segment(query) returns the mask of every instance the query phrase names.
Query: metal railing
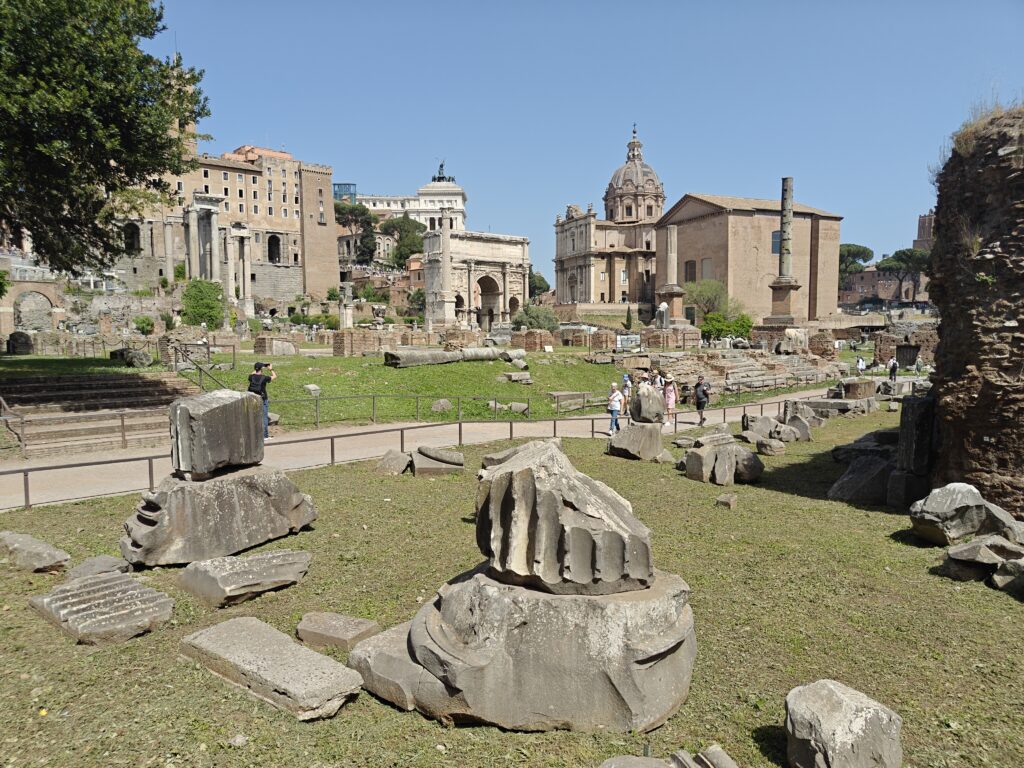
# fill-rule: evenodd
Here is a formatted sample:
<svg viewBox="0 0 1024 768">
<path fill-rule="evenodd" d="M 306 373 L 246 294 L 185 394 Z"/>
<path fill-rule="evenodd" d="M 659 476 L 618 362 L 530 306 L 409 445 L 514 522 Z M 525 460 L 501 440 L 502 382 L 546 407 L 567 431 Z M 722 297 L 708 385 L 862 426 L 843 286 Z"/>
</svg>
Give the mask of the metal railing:
<svg viewBox="0 0 1024 768">
<path fill-rule="evenodd" d="M 202 391 L 207 391 L 203 379 L 204 374 L 222 389 L 231 389 L 211 373 L 213 366 L 211 354 L 209 345 L 203 344 L 173 343 L 169 348 L 172 354 L 173 370 L 184 378 L 189 379 L 184 374 L 186 369 L 180 369 L 180 361 L 184 360 L 191 364 L 198 373 L 198 385 Z M 206 352 L 206 370 L 203 366 L 188 350 L 193 347 Z M 232 345 L 232 359 L 231 368 L 234 369 L 236 362 L 236 347 Z"/>
<path fill-rule="evenodd" d="M 294 471 L 357 461 L 364 461 L 379 457 L 382 453 L 375 453 L 339 462 L 337 458 L 337 441 L 350 441 L 371 436 L 397 434 L 399 450 L 405 451 L 408 433 L 457 428 L 457 446 L 465 445 L 464 427 L 475 425 L 493 426 L 501 422 L 476 420 L 472 421 L 454 421 L 386 428 L 339 434 L 275 440 L 264 448 L 276 451 L 284 446 L 324 442 L 329 443 L 329 461 L 289 469 Z M 147 463 L 148 486 L 115 491 L 115 495 L 155 489 L 154 461 L 167 460 L 170 454 L 164 453 L 137 457 L 101 460 L 20 468 L 0 471 L 0 477 L 21 475 L 23 479 L 23 508 L 32 509 L 30 477 L 41 473 L 101 466 Z M 608 416 L 578 417 L 524 421 L 507 420 L 508 436 L 497 439 L 516 439 L 516 425 L 528 424 L 533 426 L 551 423 L 551 437 L 559 437 L 559 424 L 589 424 L 589 435 L 592 439 L 605 430 L 596 430 L 596 423 L 608 421 Z M 812 394 L 801 397 L 790 397 L 770 403 L 745 404 L 704 410 L 705 419 L 710 423 L 712 414 L 721 411 L 721 423 L 728 423 L 728 411 L 738 412 L 741 417 L 753 412 L 765 416 L 765 406 L 774 407 L 776 415 L 781 414 L 785 400 L 809 399 L 817 396 Z M 678 433 L 681 417 L 693 413 L 676 411 L 672 418 L 673 434 Z M 90 496 L 79 496 L 51 500 L 44 503 L 60 503 L 81 500 Z M 625 413 L 619 420 L 628 425 L 631 419 Z M 496 438 L 488 437 L 478 442 L 493 442 Z M 519 434 L 520 438 L 538 436 Z"/>
</svg>

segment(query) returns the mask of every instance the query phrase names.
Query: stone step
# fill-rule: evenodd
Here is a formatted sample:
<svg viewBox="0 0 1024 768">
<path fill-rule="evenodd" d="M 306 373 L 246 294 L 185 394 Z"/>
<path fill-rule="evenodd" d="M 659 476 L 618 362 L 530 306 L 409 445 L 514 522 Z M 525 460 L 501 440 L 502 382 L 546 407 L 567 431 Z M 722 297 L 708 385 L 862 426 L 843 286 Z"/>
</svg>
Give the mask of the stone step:
<svg viewBox="0 0 1024 768">
<path fill-rule="evenodd" d="M 34 458 L 120 449 L 157 446 L 167 447 L 170 443 L 166 427 L 158 432 L 130 433 L 123 442 L 120 436 L 99 438 L 93 437 L 54 441 L 27 445 L 22 453 L 27 458 Z"/>
<path fill-rule="evenodd" d="M 41 376 L 8 377 L 4 382 L 1 393 L 14 392 L 68 388 L 75 389 L 100 388 L 123 383 L 131 384 L 137 382 L 151 385 L 155 382 L 179 382 L 186 381 L 174 372 L 161 372 L 153 374 L 140 373 L 136 374 L 109 375 Z"/>
<path fill-rule="evenodd" d="M 76 425 L 62 424 L 50 424 L 46 425 L 27 423 L 23 438 L 28 445 L 58 441 L 64 441 L 78 438 L 101 437 L 121 435 L 122 427 L 120 420 L 80 423 Z M 157 415 L 146 418 L 126 418 L 123 427 L 125 434 L 132 435 L 143 432 L 154 433 L 159 432 L 168 433 L 167 414 L 162 412 Z"/>
<path fill-rule="evenodd" d="M 76 413 L 90 414 L 99 411 L 105 411 L 123 409 L 132 409 L 159 408 L 168 406 L 176 399 L 185 396 L 185 392 L 171 395 L 105 398 L 76 403 L 64 402 L 25 406 L 10 405 L 17 415 L 23 415 L 27 418 L 32 415 Z"/>
</svg>

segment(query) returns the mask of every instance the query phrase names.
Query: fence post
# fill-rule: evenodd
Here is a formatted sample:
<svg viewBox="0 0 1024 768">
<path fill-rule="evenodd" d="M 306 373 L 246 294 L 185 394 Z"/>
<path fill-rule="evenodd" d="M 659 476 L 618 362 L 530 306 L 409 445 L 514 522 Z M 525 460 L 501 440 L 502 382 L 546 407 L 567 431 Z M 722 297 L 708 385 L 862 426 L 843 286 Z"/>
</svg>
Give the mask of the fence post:
<svg viewBox="0 0 1024 768">
<path fill-rule="evenodd" d="M 722 422 L 723 424 L 727 423 L 726 413 L 728 408 L 724 407 L 722 409 Z"/>
<path fill-rule="evenodd" d="M 29 486 L 29 473 L 26 469 L 23 473 L 23 488 L 25 505 L 25 509 L 31 509 L 30 493 Z"/>
<path fill-rule="evenodd" d="M 462 410 L 462 398 L 457 396 L 457 419 L 460 423 L 460 436 L 461 434 Z M 461 444 L 461 436 L 460 438 L 460 446 Z"/>
<path fill-rule="evenodd" d="M 335 442 L 335 438 L 332 436 L 330 439 L 330 462 L 332 466 L 336 463 Z"/>
<path fill-rule="evenodd" d="M 497 396 L 495 394 L 493 401 L 493 418 L 495 421 L 497 420 L 498 406 Z"/>
<path fill-rule="evenodd" d="M 154 491 L 154 469 L 153 464 L 152 457 L 147 457 L 148 473 L 149 489 L 150 493 Z"/>
<path fill-rule="evenodd" d="M 314 397 L 315 413 L 315 425 L 318 429 L 320 426 L 320 401 L 319 397 Z"/>
<path fill-rule="evenodd" d="M 127 443 L 125 423 L 125 416 L 123 412 L 120 415 L 120 426 L 122 442 L 122 448 L 127 448 Z"/>
<path fill-rule="evenodd" d="M 415 421 L 420 421 L 420 399 L 418 395 L 415 398 Z"/>
<path fill-rule="evenodd" d="M 760 415 L 763 416 L 764 414 L 764 402 L 760 403 Z"/>
<path fill-rule="evenodd" d="M 557 438 L 557 425 L 558 421 L 557 418 L 553 420 L 553 436 Z"/>
<path fill-rule="evenodd" d="M 459 420 L 458 425 L 458 445 L 461 446 L 463 445 L 463 424 L 461 420 Z"/>
<path fill-rule="evenodd" d="M 399 430 L 400 436 L 400 452 L 405 452 L 405 432 L 404 428 Z M 332 444 L 333 446 L 333 439 Z"/>
<path fill-rule="evenodd" d="M 595 419 L 592 417 L 590 420 L 590 424 L 591 430 L 590 437 L 593 438 L 595 437 Z"/>
<path fill-rule="evenodd" d="M 371 396 L 371 405 L 372 409 L 371 418 L 372 423 L 376 423 L 377 407 L 377 399 L 375 394 Z"/>
<path fill-rule="evenodd" d="M 509 427 L 509 440 L 513 440 L 513 426 L 514 422 L 510 419 L 508 423 Z"/>
</svg>

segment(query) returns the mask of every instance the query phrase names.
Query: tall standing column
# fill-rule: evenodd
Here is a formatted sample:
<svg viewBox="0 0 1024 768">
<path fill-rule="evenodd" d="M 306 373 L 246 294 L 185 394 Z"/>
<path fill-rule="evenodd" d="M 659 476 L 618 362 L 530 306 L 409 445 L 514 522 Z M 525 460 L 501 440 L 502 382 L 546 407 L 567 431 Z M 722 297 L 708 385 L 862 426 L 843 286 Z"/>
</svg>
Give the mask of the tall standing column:
<svg viewBox="0 0 1024 768">
<path fill-rule="evenodd" d="M 215 282 L 220 281 L 221 249 L 220 232 L 218 225 L 218 211 L 211 211 L 209 215 L 210 233 L 210 279 Z"/>
<path fill-rule="evenodd" d="M 455 300 L 452 291 L 452 267 L 451 242 L 450 209 L 443 208 L 439 210 L 441 221 L 441 250 L 440 271 L 441 298 L 444 322 L 447 325 L 455 325 Z"/>
<path fill-rule="evenodd" d="M 528 304 L 530 299 L 529 292 L 529 269 L 526 265 L 522 274 L 522 299 L 520 304 L 520 308 L 524 307 Z"/>
<path fill-rule="evenodd" d="M 199 222 L 198 211 L 194 208 L 190 208 L 187 213 L 188 239 L 188 279 L 194 279 L 200 277 L 199 267 L 200 251 Z"/>
<path fill-rule="evenodd" d="M 164 273 L 169 286 L 173 286 L 174 280 L 173 234 L 173 223 L 166 220 L 163 223 L 164 266 Z"/>
<path fill-rule="evenodd" d="M 467 295 L 465 299 L 466 311 L 466 323 L 473 322 L 473 313 L 475 308 L 474 297 L 474 261 L 467 261 Z"/>
<path fill-rule="evenodd" d="M 236 291 L 236 265 L 238 258 L 238 238 L 231 235 L 230 228 L 228 232 L 227 249 L 227 263 L 225 287 L 225 292 L 228 298 L 229 303 L 233 304 L 237 304 Z"/>
<path fill-rule="evenodd" d="M 608 254 L 607 259 L 606 268 L 608 292 L 607 297 L 608 303 L 617 303 L 617 281 L 616 258 L 614 254 Z"/>
<path fill-rule="evenodd" d="M 783 177 L 782 182 L 779 269 L 779 276 L 783 278 L 792 277 L 792 234 L 793 212 L 793 177 Z"/>
<path fill-rule="evenodd" d="M 509 282 L 508 265 L 503 263 L 502 268 L 503 287 L 502 302 L 502 319 L 506 322 L 510 320 L 509 301 Z"/>
<path fill-rule="evenodd" d="M 673 224 L 666 227 L 666 285 L 678 285 L 678 242 L 677 225 Z"/>
<path fill-rule="evenodd" d="M 772 292 L 772 311 L 770 316 L 764 318 L 764 323 L 770 325 L 791 325 L 806 319 L 805 315 L 799 317 L 794 306 L 794 294 L 801 286 L 792 273 L 792 232 L 793 210 L 793 177 L 783 177 L 782 188 L 780 224 L 779 263 L 779 275 L 770 285 Z"/>
</svg>

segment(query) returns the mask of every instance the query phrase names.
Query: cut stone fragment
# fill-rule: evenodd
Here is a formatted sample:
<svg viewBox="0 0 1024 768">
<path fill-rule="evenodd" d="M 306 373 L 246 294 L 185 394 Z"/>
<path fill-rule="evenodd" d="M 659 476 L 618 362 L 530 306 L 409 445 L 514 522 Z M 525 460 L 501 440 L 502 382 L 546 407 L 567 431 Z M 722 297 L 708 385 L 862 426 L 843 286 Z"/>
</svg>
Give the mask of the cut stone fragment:
<svg viewBox="0 0 1024 768">
<path fill-rule="evenodd" d="M 430 458 L 418 451 L 412 453 L 412 467 L 413 475 L 417 477 L 423 477 L 438 476 L 452 474 L 456 474 L 463 471 L 463 466 L 446 463 Z"/>
<path fill-rule="evenodd" d="M 773 439 L 779 440 L 783 442 L 798 442 L 801 438 L 800 433 L 793 427 L 788 425 L 778 424 L 772 430 L 769 436 Z"/>
<path fill-rule="evenodd" d="M 771 417 L 762 415 L 756 416 L 744 414 L 741 420 L 741 426 L 743 431 L 750 431 L 765 437 L 770 437 L 772 432 L 780 423 Z"/>
<path fill-rule="evenodd" d="M 377 471 L 385 474 L 398 475 L 403 474 L 410 466 L 412 459 L 411 454 L 392 449 L 387 452 L 380 460 L 375 467 Z"/>
<path fill-rule="evenodd" d="M 263 404 L 259 396 L 252 393 L 222 389 L 175 400 L 170 407 L 172 462 L 175 471 L 191 473 L 197 478 L 207 476 L 218 469 L 254 465 L 263 460 Z"/>
<path fill-rule="evenodd" d="M 314 647 L 335 648 L 348 652 L 359 642 L 380 633 L 380 627 L 376 622 L 368 619 L 352 617 L 330 612 L 310 612 L 303 616 L 297 628 L 297 635 L 306 644 Z"/>
<path fill-rule="evenodd" d="M 453 408 L 452 403 L 447 399 L 442 398 L 434 401 L 431 406 L 431 411 L 437 413 L 451 411 Z"/>
<path fill-rule="evenodd" d="M 715 501 L 715 506 L 725 507 L 729 509 L 735 509 L 738 503 L 738 495 L 731 493 L 727 494 L 723 494 L 717 497 Z"/>
<path fill-rule="evenodd" d="M 230 555 L 297 531 L 313 522 L 317 515 L 310 496 L 301 493 L 296 485 L 280 470 L 263 467 L 253 467 L 232 472 L 202 482 L 172 477 L 165 478 L 154 493 L 144 493 L 135 514 L 125 522 L 126 535 L 120 541 L 121 552 L 129 563 L 148 566 L 187 563 Z"/>
<path fill-rule="evenodd" d="M 870 456 L 862 456 L 853 461 L 842 476 L 832 485 L 827 494 L 828 499 L 855 504 L 863 504 L 880 506 L 886 503 L 889 477 L 895 467 L 891 460 Z"/>
<path fill-rule="evenodd" d="M 640 383 L 630 401 L 629 410 L 631 421 L 635 423 L 654 423 L 659 424 L 663 423 L 666 409 L 663 396 L 653 387 L 647 383 Z"/>
<path fill-rule="evenodd" d="M 304 721 L 334 716 L 343 704 L 358 694 L 362 682 L 359 674 L 332 659 L 303 646 L 264 622 L 252 617 L 240 617 L 223 622 L 185 637 L 180 646 L 183 655 L 201 663 L 218 676 Z"/>
<path fill-rule="evenodd" d="M 560 450 L 562 445 L 561 438 L 554 437 L 543 441 L 533 441 L 516 446 L 496 453 L 485 455 L 482 460 L 482 468 L 486 469 L 509 460 L 523 451 L 530 450 L 539 442 L 546 442 L 550 443 Z"/>
<path fill-rule="evenodd" d="M 106 573 L 122 572 L 128 572 L 132 566 L 122 558 L 105 555 L 88 558 L 68 572 L 65 581 L 71 581 L 79 578 Z"/>
<path fill-rule="evenodd" d="M 785 454 L 786 448 L 785 443 L 779 440 L 768 438 L 761 438 L 756 442 L 757 453 L 761 455 L 772 456 L 781 455 Z"/>
<path fill-rule="evenodd" d="M 174 600 L 165 594 L 144 586 L 128 574 L 115 572 L 82 577 L 55 587 L 50 593 L 32 598 L 30 602 L 32 607 L 77 641 L 86 644 L 100 644 L 121 642 L 150 631 L 171 618 Z"/>
<path fill-rule="evenodd" d="M 0 556 L 7 557 L 10 565 L 16 569 L 37 572 L 52 572 L 64 569 L 71 559 L 69 554 L 29 535 L 3 530 L 0 534 Z"/>
<path fill-rule="evenodd" d="M 633 423 L 615 434 L 609 439 L 606 452 L 608 455 L 636 460 L 649 461 L 656 459 L 663 452 L 662 435 L 662 424 Z"/>
<path fill-rule="evenodd" d="M 810 425 L 807 419 L 799 415 L 793 415 L 786 423 L 787 426 L 797 432 L 799 441 L 810 441 L 813 439 L 811 433 Z"/>
<path fill-rule="evenodd" d="M 178 581 L 179 586 L 214 608 L 237 604 L 254 598 L 265 592 L 290 586 L 299 582 L 306 574 L 311 558 L 310 553 L 303 551 L 280 550 L 244 557 L 224 557 L 190 563 L 184 570 Z"/>
<path fill-rule="evenodd" d="M 421 446 L 416 450 L 422 455 L 441 463 L 459 467 L 463 467 L 465 462 L 464 455 L 460 452 L 448 449 L 438 448 L 426 446 Z"/>
<path fill-rule="evenodd" d="M 482 470 L 478 489 L 476 534 L 479 550 L 488 558 L 491 575 L 498 580 L 560 594 L 603 594 L 638 589 L 648 585 L 653 575 L 649 530 L 633 516 L 631 504 L 610 488 L 575 469 L 566 455 L 550 442 L 536 441 L 523 451 L 488 470 Z"/>
<path fill-rule="evenodd" d="M 1015 559 L 1002 562 L 994 575 L 991 578 L 991 584 L 996 588 L 1004 591 L 1019 599 L 1024 599 L 1024 559 Z"/>
<path fill-rule="evenodd" d="M 910 516 L 913 529 L 918 536 L 930 542 L 941 545 L 955 544 L 972 535 L 994 533 L 1016 543 L 1024 543 L 1024 523 L 1014 520 L 1010 514 L 996 505 L 986 501 L 975 487 L 965 483 L 952 483 L 932 491 L 923 499 L 913 504 L 910 509 Z"/>
<path fill-rule="evenodd" d="M 920 476 L 904 470 L 896 469 L 890 475 L 887 486 L 886 505 L 892 508 L 902 510 L 908 510 L 913 503 L 927 496 L 930 490 L 929 478 L 925 476 Z"/>
<path fill-rule="evenodd" d="M 735 461 L 734 480 L 738 483 L 756 483 L 764 471 L 764 465 L 757 455 L 744 446 L 736 444 L 728 448 L 732 453 Z"/>
<path fill-rule="evenodd" d="M 902 761 L 900 738 L 902 720 L 898 714 L 856 690 L 832 680 L 820 680 L 791 690 L 786 698 L 787 755 L 790 768 L 900 768 Z"/>
</svg>

